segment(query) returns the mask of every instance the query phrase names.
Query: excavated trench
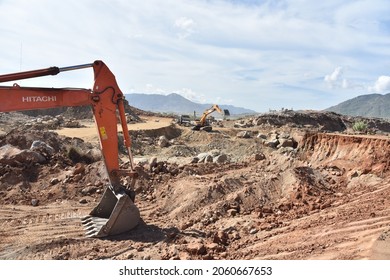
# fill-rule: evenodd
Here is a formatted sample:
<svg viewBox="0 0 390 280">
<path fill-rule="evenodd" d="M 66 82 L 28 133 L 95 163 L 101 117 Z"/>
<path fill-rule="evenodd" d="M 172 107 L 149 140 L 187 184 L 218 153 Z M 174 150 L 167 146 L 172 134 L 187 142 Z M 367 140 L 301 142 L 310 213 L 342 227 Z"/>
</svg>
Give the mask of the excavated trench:
<svg viewBox="0 0 390 280">
<path fill-rule="evenodd" d="M 354 171 L 366 174 L 371 173 L 382 176 L 389 171 L 390 157 L 390 139 L 386 138 L 376 138 L 368 136 L 357 136 L 317 133 L 309 133 L 304 136 L 300 144 L 303 158 L 308 162 L 314 166 L 334 166 L 345 171 Z"/>
</svg>

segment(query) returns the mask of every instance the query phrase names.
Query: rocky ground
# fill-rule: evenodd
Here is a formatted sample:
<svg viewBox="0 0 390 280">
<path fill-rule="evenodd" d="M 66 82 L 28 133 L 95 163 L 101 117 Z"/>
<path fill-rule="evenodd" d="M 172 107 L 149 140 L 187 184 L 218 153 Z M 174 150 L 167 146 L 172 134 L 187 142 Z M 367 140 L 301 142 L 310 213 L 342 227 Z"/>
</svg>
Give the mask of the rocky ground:
<svg viewBox="0 0 390 280">
<path fill-rule="evenodd" d="M 127 233 L 102 239 L 86 238 L 80 221 L 99 201 L 108 181 L 97 144 L 88 137 L 77 137 L 77 130 L 86 122 L 65 117 L 35 117 L 14 113 L 0 115 L 0 259 L 222 259 L 227 260 L 244 259 L 390 259 L 390 184 L 389 173 L 390 153 L 388 132 L 384 121 L 373 120 L 368 134 L 355 134 L 351 129 L 354 120 L 330 113 L 298 112 L 285 111 L 237 120 L 228 120 L 217 122 L 211 132 L 196 131 L 167 122 L 158 127 L 131 130 L 135 161 L 144 172 L 136 185 L 136 204 L 140 210 L 142 221 L 135 229 Z M 66 136 L 59 134 L 71 120 L 76 135 Z M 122 165 L 126 167 L 126 157 L 122 154 Z"/>
</svg>

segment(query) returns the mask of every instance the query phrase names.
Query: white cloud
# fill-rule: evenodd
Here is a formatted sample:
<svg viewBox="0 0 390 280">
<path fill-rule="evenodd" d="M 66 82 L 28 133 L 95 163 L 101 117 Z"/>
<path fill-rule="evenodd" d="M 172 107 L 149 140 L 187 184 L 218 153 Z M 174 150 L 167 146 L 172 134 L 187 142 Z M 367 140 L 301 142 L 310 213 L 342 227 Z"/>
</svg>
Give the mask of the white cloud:
<svg viewBox="0 0 390 280">
<path fill-rule="evenodd" d="M 144 88 L 143 89 L 142 88 L 140 93 L 153 94 L 160 94 L 165 95 L 169 94 L 166 90 L 159 87 L 157 87 L 151 84 L 146 84 Z"/>
<path fill-rule="evenodd" d="M 376 84 L 372 87 L 369 87 L 369 91 L 377 93 L 389 93 L 390 91 L 390 76 L 380 76 L 375 83 Z"/>
<path fill-rule="evenodd" d="M 334 69 L 334 70 L 331 74 L 325 75 L 324 80 L 324 81 L 330 89 L 341 89 L 356 90 L 360 90 L 365 89 L 365 86 L 363 85 L 359 82 L 355 81 L 351 81 L 351 80 L 344 77 L 344 75 L 345 71 L 343 67 L 339 66 Z"/>
<path fill-rule="evenodd" d="M 183 88 L 175 91 L 174 92 L 179 94 L 188 99 L 194 102 L 201 103 L 206 103 L 207 101 L 207 100 L 203 94 L 200 94 L 196 92 L 189 88 Z"/>
<path fill-rule="evenodd" d="M 332 83 L 339 80 L 341 77 L 343 73 L 343 68 L 339 66 L 340 67 L 336 67 L 334 71 L 330 74 L 325 76 L 325 78 L 324 78 L 326 82 Z"/>
<path fill-rule="evenodd" d="M 178 36 L 183 39 L 191 35 L 194 31 L 195 22 L 193 19 L 185 17 L 181 17 L 177 19 L 176 19 L 174 24 L 179 30 Z"/>
<path fill-rule="evenodd" d="M 348 88 L 349 84 L 349 82 L 344 78 L 343 77 L 344 71 L 342 67 L 338 66 L 339 67 L 336 67 L 332 73 L 325 76 L 324 79 L 324 80 L 330 88 Z"/>
</svg>

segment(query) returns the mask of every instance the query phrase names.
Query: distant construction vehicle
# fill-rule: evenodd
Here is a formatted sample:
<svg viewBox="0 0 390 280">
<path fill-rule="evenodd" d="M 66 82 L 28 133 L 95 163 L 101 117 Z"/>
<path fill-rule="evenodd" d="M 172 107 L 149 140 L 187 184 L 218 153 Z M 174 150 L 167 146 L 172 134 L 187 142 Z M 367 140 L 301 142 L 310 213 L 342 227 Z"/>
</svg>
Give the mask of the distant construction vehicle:
<svg viewBox="0 0 390 280">
<path fill-rule="evenodd" d="M 192 125 L 191 124 L 191 117 L 188 115 L 180 115 L 177 120 L 177 123 L 181 125 L 188 126 Z"/>
<path fill-rule="evenodd" d="M 200 130 L 211 131 L 212 129 L 209 122 L 208 121 L 208 116 L 212 113 L 216 111 L 221 114 L 225 116 L 226 112 L 227 111 L 228 114 L 226 115 L 230 115 L 229 111 L 228 110 L 224 110 L 223 110 L 217 105 L 215 104 L 208 109 L 206 109 L 200 119 L 201 120 L 196 121 L 193 123 L 194 125 L 192 128 L 192 130 Z"/>
</svg>

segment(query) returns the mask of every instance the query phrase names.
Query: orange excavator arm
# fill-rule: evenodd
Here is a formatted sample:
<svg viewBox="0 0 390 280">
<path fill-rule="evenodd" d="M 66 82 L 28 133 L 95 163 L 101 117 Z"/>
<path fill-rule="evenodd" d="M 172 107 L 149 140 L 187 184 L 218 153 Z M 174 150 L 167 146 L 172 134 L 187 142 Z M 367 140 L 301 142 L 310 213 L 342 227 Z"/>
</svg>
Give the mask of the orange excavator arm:
<svg viewBox="0 0 390 280">
<path fill-rule="evenodd" d="M 219 112 L 219 113 L 223 114 L 223 112 L 221 108 L 217 105 L 216 104 L 210 107 L 210 108 L 205 110 L 200 119 L 195 125 L 192 129 L 194 130 L 198 130 L 206 125 L 206 120 L 208 115 L 209 115 L 215 111 Z"/>
<path fill-rule="evenodd" d="M 131 143 L 125 115 L 124 102 L 124 96 L 117 84 L 115 77 L 108 67 L 101 61 L 95 61 L 94 63 L 62 68 L 56 67 L 4 75 L 0 75 L 0 82 L 5 82 L 50 75 L 55 75 L 61 72 L 92 67 L 94 72 L 94 82 L 92 90 L 79 88 L 43 88 L 21 87 L 16 84 L 12 86 L 0 86 L 0 112 L 21 111 L 25 110 L 81 106 L 89 105 L 92 109 L 99 136 L 101 148 L 110 183 L 104 195 L 102 200 L 85 221 L 90 235 L 100 237 L 120 233 L 133 227 L 138 223 L 139 212 L 129 198 L 134 201 L 134 195 L 128 195 L 130 190 L 134 185 L 138 175 L 135 170 L 131 150 Z M 121 170 L 119 164 L 117 116 L 119 116 L 124 138 L 124 144 L 128 151 L 130 166 L 129 170 Z M 131 176 L 131 182 L 130 187 L 122 187 L 120 178 L 124 176 Z M 132 220 L 126 222 L 126 218 Z M 134 214 L 123 214 L 125 212 Z M 100 220 L 107 219 L 107 221 Z"/>
<path fill-rule="evenodd" d="M 201 125 L 204 125 L 206 121 L 207 116 L 215 111 L 216 111 L 222 114 L 223 112 L 218 105 L 215 104 L 204 112 L 199 122 L 200 122 Z"/>
<path fill-rule="evenodd" d="M 90 103 L 91 90 L 84 89 L 60 88 L 37 88 L 21 87 L 15 83 L 12 87 L 4 86 L 0 86 L 0 112 L 22 111 L 24 110 L 41 109 L 70 106 L 78 106 L 89 105 Z M 39 77 L 49 75 L 55 75 L 60 72 L 62 68 L 54 67 L 49 68 L 9 74 L 4 75 L 0 75 L 0 83 L 19 80 Z M 87 67 L 85 64 L 81 66 L 74 66 L 73 69 L 78 69 Z M 88 64 L 88 67 L 93 67 L 92 64 Z M 68 67 L 63 69 L 70 69 Z"/>
</svg>

